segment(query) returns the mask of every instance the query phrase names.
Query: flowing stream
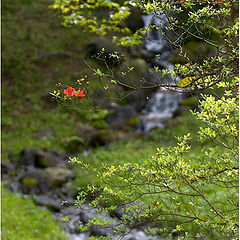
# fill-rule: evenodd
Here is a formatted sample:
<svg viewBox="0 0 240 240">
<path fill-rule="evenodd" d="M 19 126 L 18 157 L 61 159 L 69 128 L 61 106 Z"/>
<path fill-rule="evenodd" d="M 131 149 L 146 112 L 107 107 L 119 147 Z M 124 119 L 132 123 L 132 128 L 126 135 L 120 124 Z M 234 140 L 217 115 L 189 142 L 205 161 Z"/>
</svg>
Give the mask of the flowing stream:
<svg viewBox="0 0 240 240">
<path fill-rule="evenodd" d="M 167 39 L 169 36 L 166 29 L 168 25 L 167 17 L 162 13 L 158 13 L 154 15 L 150 14 L 142 17 L 146 28 L 149 28 L 149 31 L 144 41 L 144 46 L 146 51 L 153 55 L 151 61 L 154 65 L 159 67 L 161 69 L 173 69 L 174 66 L 169 62 L 173 54 L 169 46 Z M 173 118 L 174 114 L 178 108 L 179 104 L 183 97 L 181 93 L 176 92 L 168 90 L 164 87 L 160 87 L 156 92 L 151 95 L 149 100 L 143 112 L 143 116 L 141 118 L 141 126 L 143 131 L 147 132 L 153 128 L 158 127 L 164 127 L 164 123 L 172 118 Z M 149 77 L 151 82 L 158 82 L 162 83 L 166 85 L 170 85 L 177 82 L 180 79 L 169 76 L 162 77 L 160 72 L 156 72 L 153 68 L 149 67 Z"/>
</svg>

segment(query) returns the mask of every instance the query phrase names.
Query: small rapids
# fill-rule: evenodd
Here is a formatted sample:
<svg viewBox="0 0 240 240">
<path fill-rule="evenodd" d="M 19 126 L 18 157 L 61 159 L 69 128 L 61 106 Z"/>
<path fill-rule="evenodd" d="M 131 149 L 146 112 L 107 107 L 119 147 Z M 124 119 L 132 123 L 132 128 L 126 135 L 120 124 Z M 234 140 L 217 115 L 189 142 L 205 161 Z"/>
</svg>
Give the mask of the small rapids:
<svg viewBox="0 0 240 240">
<path fill-rule="evenodd" d="M 166 28 L 169 24 L 166 15 L 161 13 L 159 13 L 154 15 L 153 14 L 142 16 L 144 23 L 145 27 L 149 29 L 148 33 L 144 41 L 144 46 L 146 51 L 154 55 L 150 62 L 152 62 L 161 69 L 173 69 L 174 66 L 169 62 L 173 54 L 169 46 L 167 39 L 170 36 L 167 32 Z M 143 112 L 143 116 L 141 118 L 141 130 L 147 132 L 153 128 L 158 127 L 164 127 L 164 123 L 169 120 L 173 118 L 174 114 L 177 110 L 180 102 L 183 98 L 182 92 L 180 93 L 168 90 L 166 87 L 160 87 L 157 91 L 152 94 Z M 180 79 L 174 78 L 170 76 L 164 77 L 157 73 L 154 69 L 150 67 L 149 70 L 149 76 L 151 82 L 155 82 L 161 79 L 161 82 L 165 85 L 171 85 L 175 83 Z"/>
</svg>

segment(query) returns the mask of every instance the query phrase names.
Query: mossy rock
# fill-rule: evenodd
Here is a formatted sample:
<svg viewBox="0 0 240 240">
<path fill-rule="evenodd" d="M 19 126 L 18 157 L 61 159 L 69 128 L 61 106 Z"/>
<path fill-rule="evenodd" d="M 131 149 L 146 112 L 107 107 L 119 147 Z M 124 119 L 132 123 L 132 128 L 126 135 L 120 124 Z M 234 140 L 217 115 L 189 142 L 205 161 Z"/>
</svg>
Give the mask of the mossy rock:
<svg viewBox="0 0 240 240">
<path fill-rule="evenodd" d="M 134 127 L 138 127 L 136 126 L 140 123 L 140 119 L 138 118 L 132 118 L 128 120 L 128 124 Z"/>
<path fill-rule="evenodd" d="M 66 152 L 71 153 L 76 153 L 84 151 L 84 150 L 86 147 L 86 145 L 84 139 L 78 136 L 72 136 L 70 137 L 69 137 L 63 140 L 62 144 Z"/>
<path fill-rule="evenodd" d="M 58 187 L 69 180 L 74 178 L 74 174 L 71 170 L 64 167 L 50 167 L 46 169 L 46 171 L 48 178 L 48 183 L 50 188 L 53 189 Z"/>
<path fill-rule="evenodd" d="M 34 187 L 38 185 L 38 180 L 36 178 L 26 177 L 22 180 L 23 187 L 25 188 Z"/>
</svg>

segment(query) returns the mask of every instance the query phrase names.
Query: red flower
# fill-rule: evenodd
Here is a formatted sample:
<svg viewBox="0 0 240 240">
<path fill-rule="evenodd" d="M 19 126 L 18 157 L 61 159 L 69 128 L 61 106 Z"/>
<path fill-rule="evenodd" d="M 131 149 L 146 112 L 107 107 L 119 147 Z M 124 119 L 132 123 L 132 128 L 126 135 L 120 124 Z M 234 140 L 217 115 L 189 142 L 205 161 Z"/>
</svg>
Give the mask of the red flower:
<svg viewBox="0 0 240 240">
<path fill-rule="evenodd" d="M 76 89 L 72 87 L 68 87 L 67 89 L 63 89 L 65 90 L 63 91 L 65 95 L 69 96 L 73 97 L 71 96 L 76 96 L 82 98 L 87 95 L 84 94 L 84 90 L 81 90 L 79 87 L 78 91 L 74 90 Z"/>
<path fill-rule="evenodd" d="M 184 2 L 186 0 L 179 0 L 179 2 Z"/>
<path fill-rule="evenodd" d="M 64 94 L 66 94 L 68 96 L 75 96 L 76 92 L 75 94 L 75 88 L 69 87 L 66 89 L 64 89 Z"/>
<path fill-rule="evenodd" d="M 77 93 L 75 93 L 75 96 L 79 96 L 81 98 L 87 95 L 84 94 L 84 90 L 81 90 L 80 87 Z"/>
<path fill-rule="evenodd" d="M 214 3 L 220 3 L 224 0 L 215 0 Z"/>
</svg>

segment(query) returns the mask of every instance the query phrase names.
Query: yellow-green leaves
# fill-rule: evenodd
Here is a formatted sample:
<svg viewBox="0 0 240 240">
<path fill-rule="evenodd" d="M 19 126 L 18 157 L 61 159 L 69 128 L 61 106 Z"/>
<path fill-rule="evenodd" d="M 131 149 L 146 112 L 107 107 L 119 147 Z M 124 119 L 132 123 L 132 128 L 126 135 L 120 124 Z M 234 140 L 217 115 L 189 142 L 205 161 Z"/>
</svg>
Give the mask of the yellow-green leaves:
<svg viewBox="0 0 240 240">
<path fill-rule="evenodd" d="M 185 77 L 185 78 L 179 81 L 176 85 L 179 87 L 183 87 L 183 88 L 188 86 L 197 78 L 195 77 Z"/>
</svg>

